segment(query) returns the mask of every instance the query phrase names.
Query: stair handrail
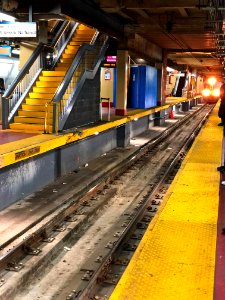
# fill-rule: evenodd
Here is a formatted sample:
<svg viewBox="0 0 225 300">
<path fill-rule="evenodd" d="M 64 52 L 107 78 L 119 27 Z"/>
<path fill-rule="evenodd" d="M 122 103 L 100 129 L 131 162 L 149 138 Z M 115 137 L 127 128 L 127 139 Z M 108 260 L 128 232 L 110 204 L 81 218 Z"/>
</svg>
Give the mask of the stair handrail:
<svg viewBox="0 0 225 300">
<path fill-rule="evenodd" d="M 22 68 L 17 76 L 5 92 L 2 97 L 2 128 L 6 130 L 9 126 L 9 124 L 13 118 L 36 80 L 40 74 L 43 68 L 46 68 L 46 52 L 53 52 L 55 47 L 60 44 L 58 52 L 50 67 L 54 67 L 65 48 L 68 43 L 72 37 L 79 24 L 72 21 L 65 21 L 60 28 L 59 32 L 49 46 L 42 43 L 39 43 L 30 57 Z M 65 31 L 71 26 L 71 32 L 69 32 L 65 39 L 63 38 Z M 60 45 L 61 40 L 63 41 Z"/>
<path fill-rule="evenodd" d="M 43 48 L 44 44 L 40 42 L 30 57 L 24 65 L 21 70 L 17 76 L 13 81 L 9 87 L 4 93 L 3 96 L 4 98 L 8 99 L 10 98 L 18 83 L 19 82 L 20 82 L 29 71 L 30 67 L 34 64 L 33 63 L 41 52 Z"/>
<path fill-rule="evenodd" d="M 57 90 L 51 102 L 53 105 L 53 132 L 58 132 L 58 130 L 62 130 L 62 128 L 66 121 L 62 119 L 60 124 L 58 115 L 57 110 L 57 105 L 61 100 L 66 91 L 79 64 L 86 51 L 91 50 L 95 50 L 97 46 L 97 42 L 99 35 L 99 31 L 95 38 L 95 42 L 93 45 L 87 44 L 82 45 L 78 51 L 74 59 L 63 80 Z M 72 95 L 77 97 L 79 92 L 81 89 L 86 79 L 92 78 L 96 73 L 104 57 L 104 54 L 108 46 L 107 44 L 108 38 L 107 36 L 102 46 L 99 54 L 95 61 L 94 66 L 92 70 L 87 70 L 80 76 L 79 81 L 76 85 L 72 94 Z M 70 108 L 67 109 L 71 111 L 72 107 L 70 104 Z M 67 111 L 66 115 L 69 116 L 69 111 Z M 73 103 L 76 101 L 74 99 Z"/>
<path fill-rule="evenodd" d="M 63 34 L 68 27 L 69 26 L 69 22 L 68 20 L 64 20 L 60 28 L 55 36 L 52 41 L 51 44 L 52 47 L 55 47 L 61 38 Z"/>
<path fill-rule="evenodd" d="M 2 97 L 2 125 L 3 129 L 8 128 L 10 122 L 19 106 L 20 106 L 26 95 L 26 91 L 31 87 L 33 83 L 36 79 L 40 72 L 41 68 L 41 54 L 44 47 L 44 43 L 39 43 L 34 51 L 30 57 L 24 65 L 21 70 L 17 76 L 8 88 L 4 93 Z M 30 73 L 30 79 L 28 77 Z"/>
<path fill-rule="evenodd" d="M 52 48 L 52 52 L 56 52 L 55 58 L 53 60 L 53 64 L 52 62 L 51 68 L 54 68 L 65 49 L 67 45 L 73 36 L 79 25 L 79 23 L 74 21 L 64 21 L 62 27 L 63 27 L 62 30 L 60 30 L 59 34 L 54 38 L 50 46 Z M 68 35 L 66 38 L 66 40 L 63 39 L 63 37 L 66 33 L 67 29 L 68 31 Z"/>
<path fill-rule="evenodd" d="M 7 99 L 9 99 L 12 95 L 12 94 L 16 87 L 18 83 L 19 82 L 20 82 L 29 71 L 30 67 L 31 67 L 38 56 L 42 51 L 45 45 L 41 42 L 42 43 L 39 43 L 34 51 L 22 68 L 17 76 L 13 81 L 9 87 L 2 96 L 6 98 Z M 53 40 L 50 46 L 51 48 L 53 47 L 54 48 L 59 42 L 59 41 L 66 29 L 69 25 L 70 22 L 68 21 L 64 21 L 59 31 Z"/>
<path fill-rule="evenodd" d="M 95 33 L 96 34 L 94 34 L 90 43 L 90 45 L 94 45 L 99 35 L 99 31 L 97 29 Z"/>
<path fill-rule="evenodd" d="M 95 47 L 95 43 L 94 45 L 87 44 L 83 44 L 79 49 L 73 61 L 64 78 L 57 90 L 52 101 L 53 102 L 59 102 L 64 94 L 66 90 L 68 85 L 71 80 L 74 73 L 74 72 L 79 64 L 80 61 L 85 52 L 85 51 L 93 49 Z M 99 32 L 98 33 L 99 35 Z"/>
</svg>

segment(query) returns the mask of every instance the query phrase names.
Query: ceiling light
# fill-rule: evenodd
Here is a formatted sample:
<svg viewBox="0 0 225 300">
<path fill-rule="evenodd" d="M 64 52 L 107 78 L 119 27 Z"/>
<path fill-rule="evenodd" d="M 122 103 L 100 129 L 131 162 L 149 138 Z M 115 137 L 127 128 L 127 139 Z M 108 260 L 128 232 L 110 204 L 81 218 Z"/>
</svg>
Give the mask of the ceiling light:
<svg viewBox="0 0 225 300">
<path fill-rule="evenodd" d="M 167 68 L 166 66 L 167 72 L 172 72 L 176 71 L 172 68 L 167 66 Z"/>
<path fill-rule="evenodd" d="M 19 55 L 20 53 L 20 49 L 15 49 L 17 48 L 13 49 L 12 48 L 12 53 L 16 55 Z"/>
<path fill-rule="evenodd" d="M 138 63 L 145 63 L 145 60 L 141 58 L 138 58 L 136 59 Z"/>
</svg>

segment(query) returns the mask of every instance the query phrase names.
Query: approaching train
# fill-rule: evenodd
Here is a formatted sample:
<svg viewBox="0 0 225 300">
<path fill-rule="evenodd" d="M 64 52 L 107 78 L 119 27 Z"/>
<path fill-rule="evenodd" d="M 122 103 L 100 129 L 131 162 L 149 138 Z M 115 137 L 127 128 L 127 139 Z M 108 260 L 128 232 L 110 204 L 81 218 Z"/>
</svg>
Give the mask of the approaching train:
<svg viewBox="0 0 225 300">
<path fill-rule="evenodd" d="M 215 103 L 219 100 L 220 96 L 220 84 L 215 77 L 211 77 L 207 79 L 204 90 L 202 91 L 203 99 L 206 103 Z"/>
</svg>

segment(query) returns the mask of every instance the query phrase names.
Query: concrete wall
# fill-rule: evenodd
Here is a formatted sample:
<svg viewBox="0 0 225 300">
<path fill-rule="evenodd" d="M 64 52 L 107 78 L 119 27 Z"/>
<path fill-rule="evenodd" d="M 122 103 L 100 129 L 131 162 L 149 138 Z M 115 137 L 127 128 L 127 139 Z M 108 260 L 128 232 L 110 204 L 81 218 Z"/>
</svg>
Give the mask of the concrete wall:
<svg viewBox="0 0 225 300">
<path fill-rule="evenodd" d="M 140 134 L 149 128 L 151 121 L 149 115 L 136 121 L 132 121 L 116 128 L 111 129 L 96 136 L 94 136 L 84 139 L 35 157 L 33 157 L 13 165 L 0 170 L 0 200 L 0 210 L 21 199 L 41 189 L 45 186 L 53 182 L 59 177 L 77 169 L 86 163 L 117 147 L 126 147 L 129 143 L 131 138 Z"/>
<path fill-rule="evenodd" d="M 171 76 L 167 75 L 166 78 L 166 96 L 171 96 L 172 94 L 172 92 L 176 82 L 176 76 Z"/>
<path fill-rule="evenodd" d="M 37 46 L 32 44 L 25 43 L 21 43 L 20 46 L 20 50 L 19 67 L 20 71 L 24 65 L 30 57 L 32 54 L 34 50 Z"/>
<path fill-rule="evenodd" d="M 131 138 L 135 137 L 136 136 L 149 129 L 149 116 L 148 116 L 141 118 L 135 121 L 130 122 L 131 126 Z"/>
<path fill-rule="evenodd" d="M 100 69 L 96 74 L 95 78 L 92 80 L 86 80 L 82 89 L 75 103 L 66 123 L 63 129 L 67 129 L 86 125 L 92 123 L 93 123 L 99 120 L 99 115 L 100 93 Z"/>
<path fill-rule="evenodd" d="M 0 210 L 21 199 L 41 189 L 45 186 L 53 182 L 58 177 L 79 168 L 89 161 L 109 151 L 117 146 L 116 132 L 116 128 L 115 128 L 104 133 L 73 143 L 38 156 L 36 156 L 0 170 Z"/>
<path fill-rule="evenodd" d="M 197 77 L 196 92 L 197 94 L 201 94 L 201 93 L 204 88 L 204 82 L 202 77 L 200 76 Z"/>
</svg>

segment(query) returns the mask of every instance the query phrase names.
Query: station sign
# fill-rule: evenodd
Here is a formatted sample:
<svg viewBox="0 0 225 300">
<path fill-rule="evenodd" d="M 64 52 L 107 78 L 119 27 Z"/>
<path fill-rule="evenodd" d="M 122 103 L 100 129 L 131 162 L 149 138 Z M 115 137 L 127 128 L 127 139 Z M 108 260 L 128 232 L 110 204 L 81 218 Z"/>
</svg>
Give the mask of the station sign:
<svg viewBox="0 0 225 300">
<path fill-rule="evenodd" d="M 6 22 L 0 22 L 0 38 L 4 37 L 7 38 L 15 38 L 15 37 L 19 38 L 28 37 L 36 37 L 37 35 L 37 29 L 36 22 L 12 22 L 14 23 Z"/>
<path fill-rule="evenodd" d="M 115 56 L 106 56 L 106 62 L 109 63 L 116 63 L 117 59 L 117 57 Z"/>
<path fill-rule="evenodd" d="M 116 67 L 117 57 L 115 56 L 106 56 L 104 61 L 102 65 L 102 67 L 110 68 L 114 68 Z"/>
</svg>

